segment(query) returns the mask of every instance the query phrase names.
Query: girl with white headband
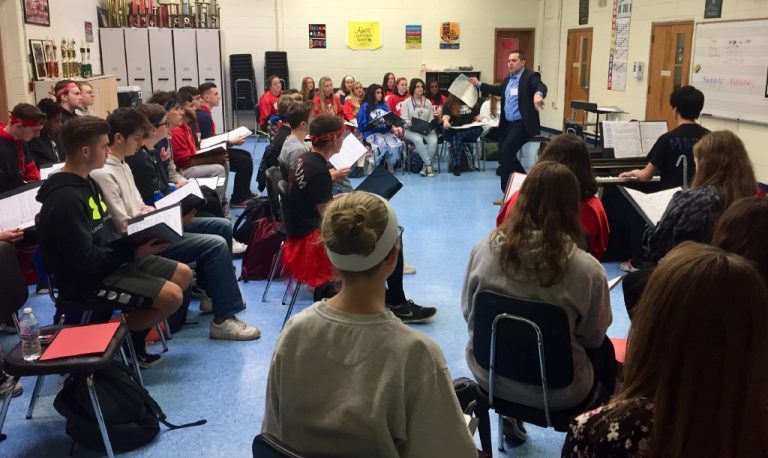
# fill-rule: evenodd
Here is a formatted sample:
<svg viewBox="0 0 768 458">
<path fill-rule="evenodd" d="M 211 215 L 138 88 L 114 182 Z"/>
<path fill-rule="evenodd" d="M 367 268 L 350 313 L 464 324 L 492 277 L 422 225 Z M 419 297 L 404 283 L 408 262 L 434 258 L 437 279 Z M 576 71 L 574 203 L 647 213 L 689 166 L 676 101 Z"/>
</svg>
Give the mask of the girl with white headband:
<svg viewBox="0 0 768 458">
<path fill-rule="evenodd" d="M 459 407 L 442 352 L 430 338 L 404 325 L 385 305 L 384 286 L 386 278 L 395 270 L 400 249 L 397 217 L 387 201 L 375 195 L 363 192 L 354 192 L 328 204 L 322 221 L 321 234 L 328 257 L 341 278 L 341 290 L 336 296 L 316 303 L 290 319 L 279 338 L 270 369 L 262 431 L 272 435 L 303 454 L 315 456 L 444 457 L 477 457 L 476 449 Z"/>
</svg>

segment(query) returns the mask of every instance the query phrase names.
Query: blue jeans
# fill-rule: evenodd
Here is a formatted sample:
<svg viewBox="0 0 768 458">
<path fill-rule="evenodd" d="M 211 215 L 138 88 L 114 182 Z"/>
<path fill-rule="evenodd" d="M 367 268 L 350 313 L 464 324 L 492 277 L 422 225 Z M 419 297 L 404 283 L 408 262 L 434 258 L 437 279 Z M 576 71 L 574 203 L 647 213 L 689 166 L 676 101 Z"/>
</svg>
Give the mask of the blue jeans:
<svg viewBox="0 0 768 458">
<path fill-rule="evenodd" d="M 243 310 L 245 307 L 232 264 L 232 251 L 226 240 L 221 235 L 215 235 L 186 232 L 182 239 L 174 242 L 164 251 L 159 255 L 180 262 L 187 263 L 196 262 L 198 271 L 205 279 L 206 291 L 212 302 L 213 315 L 216 319 L 231 316 Z M 211 219 L 216 220 L 220 218 L 199 218 L 206 220 Z M 231 241 L 231 224 L 229 230 Z"/>
<path fill-rule="evenodd" d="M 231 221 L 225 218 L 209 217 L 194 217 L 190 223 L 184 226 L 184 231 L 199 234 L 219 235 L 224 239 L 231 250 L 232 246 L 233 228 Z"/>
<path fill-rule="evenodd" d="M 376 167 L 383 162 L 385 162 L 392 167 L 400 160 L 404 146 L 403 142 L 391 133 L 373 133 L 364 139 L 370 144 L 374 153 L 375 163 Z"/>
</svg>

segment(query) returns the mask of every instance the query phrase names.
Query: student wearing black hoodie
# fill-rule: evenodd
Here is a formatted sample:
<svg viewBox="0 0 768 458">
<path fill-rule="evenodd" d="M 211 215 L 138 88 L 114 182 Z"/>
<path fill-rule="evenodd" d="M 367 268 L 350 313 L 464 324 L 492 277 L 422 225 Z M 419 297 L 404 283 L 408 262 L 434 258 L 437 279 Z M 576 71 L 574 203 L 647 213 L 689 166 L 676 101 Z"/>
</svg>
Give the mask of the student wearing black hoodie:
<svg viewBox="0 0 768 458">
<path fill-rule="evenodd" d="M 153 255 L 166 249 L 168 244 L 151 240 L 135 248 L 124 246 L 110 249 L 108 242 L 120 236 L 99 187 L 89 176 L 91 172 L 104 166 L 109 151 L 108 144 L 109 124 L 104 120 L 95 117 L 86 116 L 70 119 L 61 133 L 62 146 L 67 153 L 65 165 L 59 173 L 52 175 L 40 188 L 37 198 L 42 204 L 38 226 L 40 246 L 47 265 L 54 274 L 62 299 L 77 300 L 91 295 L 101 286 L 116 287 L 141 296 L 154 298 L 151 308 L 133 311 L 127 317 L 128 328 L 134 331 L 145 331 L 175 312 L 181 304 L 183 292 L 189 285 L 193 274 L 188 266 Z"/>
</svg>

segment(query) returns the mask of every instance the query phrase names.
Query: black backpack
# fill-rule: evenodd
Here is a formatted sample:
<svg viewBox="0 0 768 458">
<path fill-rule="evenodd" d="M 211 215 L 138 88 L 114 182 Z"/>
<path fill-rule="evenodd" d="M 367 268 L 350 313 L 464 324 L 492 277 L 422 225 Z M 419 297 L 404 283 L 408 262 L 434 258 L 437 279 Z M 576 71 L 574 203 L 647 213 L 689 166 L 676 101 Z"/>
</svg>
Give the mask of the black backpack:
<svg viewBox="0 0 768 458">
<path fill-rule="evenodd" d="M 94 385 L 113 451 L 118 452 L 130 451 L 151 442 L 160 431 L 159 423 L 164 423 L 170 430 L 205 424 L 206 420 L 176 426 L 166 421 L 166 416 L 155 401 L 136 379 L 132 371 L 124 363 L 114 360 L 109 366 L 94 372 Z M 94 414 L 86 382 L 87 374 L 71 374 L 66 379 L 63 387 L 54 400 L 54 407 L 66 420 L 66 432 L 75 442 L 93 450 L 104 451 L 105 449 L 97 421 Z"/>
<path fill-rule="evenodd" d="M 249 244 L 251 239 L 255 222 L 260 219 L 267 217 L 271 218 L 271 211 L 268 197 L 259 197 L 252 200 L 237 219 L 233 227 L 233 236 L 235 240 L 245 244 Z"/>
</svg>

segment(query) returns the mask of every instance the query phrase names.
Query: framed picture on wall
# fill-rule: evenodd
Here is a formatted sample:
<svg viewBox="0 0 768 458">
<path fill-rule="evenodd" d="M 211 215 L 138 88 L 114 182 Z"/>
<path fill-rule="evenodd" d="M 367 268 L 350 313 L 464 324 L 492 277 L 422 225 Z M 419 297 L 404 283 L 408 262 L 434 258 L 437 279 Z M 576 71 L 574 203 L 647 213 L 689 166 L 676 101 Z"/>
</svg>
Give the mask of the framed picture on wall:
<svg viewBox="0 0 768 458">
<path fill-rule="evenodd" d="M 43 79 L 48 77 L 46 63 L 44 45 L 42 40 L 29 40 L 32 56 L 32 61 L 35 72 L 36 79 Z"/>
<path fill-rule="evenodd" d="M 98 27 L 103 28 L 109 27 L 109 17 L 108 12 L 105 8 L 99 7 L 96 8 L 97 11 L 98 25 Z"/>
<path fill-rule="evenodd" d="M 23 4 L 24 10 L 24 23 L 45 26 L 50 26 L 49 0 L 24 0 Z"/>
</svg>

